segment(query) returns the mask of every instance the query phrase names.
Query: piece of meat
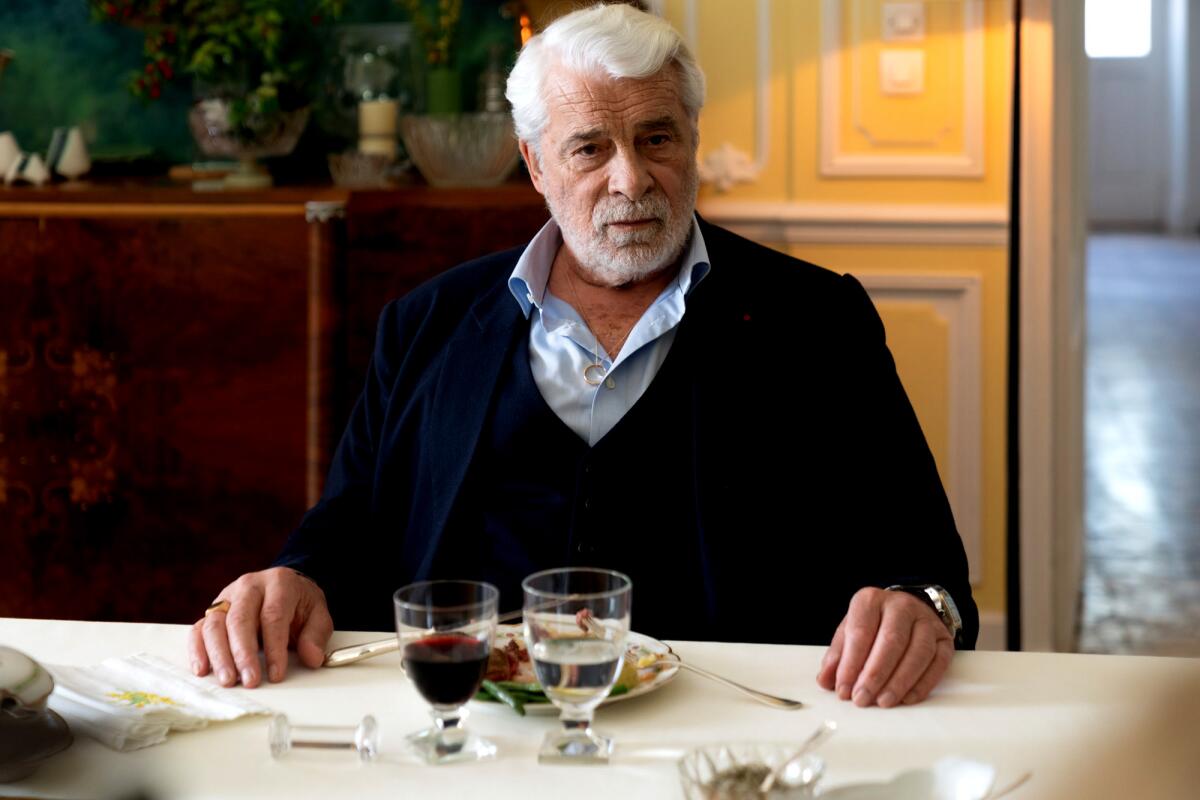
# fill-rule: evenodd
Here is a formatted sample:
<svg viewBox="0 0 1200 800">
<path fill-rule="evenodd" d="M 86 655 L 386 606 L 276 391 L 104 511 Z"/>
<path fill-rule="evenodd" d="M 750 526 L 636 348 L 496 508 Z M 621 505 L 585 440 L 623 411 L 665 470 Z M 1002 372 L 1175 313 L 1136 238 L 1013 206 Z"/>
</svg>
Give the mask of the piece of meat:
<svg viewBox="0 0 1200 800">
<path fill-rule="evenodd" d="M 506 646 L 499 648 L 493 648 L 490 653 L 487 668 L 485 674 L 485 679 L 493 681 L 508 681 L 513 680 L 519 666 L 519 659 L 514 647 L 517 643 L 511 639 Z"/>
</svg>

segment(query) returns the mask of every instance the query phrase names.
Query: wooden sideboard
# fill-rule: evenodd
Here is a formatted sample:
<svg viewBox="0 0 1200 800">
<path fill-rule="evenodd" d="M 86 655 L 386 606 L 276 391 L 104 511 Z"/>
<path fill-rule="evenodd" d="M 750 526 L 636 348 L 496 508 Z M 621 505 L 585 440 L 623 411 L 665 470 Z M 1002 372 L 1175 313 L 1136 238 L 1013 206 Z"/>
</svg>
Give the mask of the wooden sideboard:
<svg viewBox="0 0 1200 800">
<path fill-rule="evenodd" d="M 231 577 L 266 565 L 320 489 L 328 459 L 359 388 L 373 342 L 376 318 L 385 302 L 463 260 L 526 242 L 548 217 L 539 195 L 522 183 L 485 190 L 435 190 L 425 186 L 373 191 L 286 187 L 251 193 L 195 193 L 186 188 L 131 183 L 62 188 L 0 188 L 0 598 L 0 616 L 190 622 Z"/>
</svg>

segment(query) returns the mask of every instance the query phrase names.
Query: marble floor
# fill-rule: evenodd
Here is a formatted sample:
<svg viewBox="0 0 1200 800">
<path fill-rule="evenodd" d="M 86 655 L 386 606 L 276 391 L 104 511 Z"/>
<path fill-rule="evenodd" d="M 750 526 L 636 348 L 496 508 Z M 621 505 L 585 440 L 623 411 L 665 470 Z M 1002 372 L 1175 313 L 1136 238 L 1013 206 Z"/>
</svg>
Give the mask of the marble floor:
<svg viewBox="0 0 1200 800">
<path fill-rule="evenodd" d="M 1079 648 L 1083 652 L 1200 656 L 1200 238 L 1174 238 L 1144 234 L 1102 233 L 1089 239 L 1086 446 L 1087 555 Z"/>
</svg>

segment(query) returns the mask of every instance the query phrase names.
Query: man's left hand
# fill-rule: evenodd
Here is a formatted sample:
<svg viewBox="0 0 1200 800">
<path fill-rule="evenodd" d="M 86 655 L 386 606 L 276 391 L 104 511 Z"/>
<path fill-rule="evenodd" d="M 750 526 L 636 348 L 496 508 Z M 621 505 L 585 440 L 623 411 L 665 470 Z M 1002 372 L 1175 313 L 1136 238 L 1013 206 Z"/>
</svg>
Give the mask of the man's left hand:
<svg viewBox="0 0 1200 800">
<path fill-rule="evenodd" d="M 892 707 L 899 703 L 912 704 L 924 700 L 938 683 L 951 663 L 955 647 L 951 635 L 934 610 L 917 598 L 905 592 L 865 588 L 855 594 L 823 660 L 816 682 L 825 689 L 836 690 L 840 699 L 853 701 L 858 706 Z"/>
</svg>

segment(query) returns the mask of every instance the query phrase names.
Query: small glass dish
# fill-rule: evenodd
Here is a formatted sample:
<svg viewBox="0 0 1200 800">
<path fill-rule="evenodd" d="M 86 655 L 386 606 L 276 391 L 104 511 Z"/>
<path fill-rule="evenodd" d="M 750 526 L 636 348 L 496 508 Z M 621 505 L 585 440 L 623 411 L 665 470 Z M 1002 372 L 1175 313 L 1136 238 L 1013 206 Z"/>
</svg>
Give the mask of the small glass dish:
<svg viewBox="0 0 1200 800">
<path fill-rule="evenodd" d="M 690 750 L 678 763 L 684 795 L 689 800 L 758 800 L 762 798 L 811 798 L 816 796 L 817 785 L 824 772 L 825 762 L 818 756 L 809 754 L 796 761 L 780 776 L 771 790 L 765 794 L 758 789 L 768 774 L 796 754 L 799 743 L 779 742 L 742 742 L 710 745 Z"/>
</svg>

